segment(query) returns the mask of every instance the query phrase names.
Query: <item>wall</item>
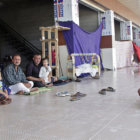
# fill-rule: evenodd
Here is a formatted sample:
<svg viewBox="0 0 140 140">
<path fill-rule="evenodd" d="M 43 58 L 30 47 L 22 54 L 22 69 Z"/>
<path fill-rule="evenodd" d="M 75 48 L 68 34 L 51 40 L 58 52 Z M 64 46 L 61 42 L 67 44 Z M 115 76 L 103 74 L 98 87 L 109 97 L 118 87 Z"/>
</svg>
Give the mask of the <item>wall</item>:
<svg viewBox="0 0 140 140">
<path fill-rule="evenodd" d="M 83 5 L 79 4 L 79 13 L 80 27 L 89 32 L 92 32 L 97 29 L 98 25 L 98 15 L 97 11 L 92 10 L 89 8 Z"/>
<path fill-rule="evenodd" d="M 134 52 L 133 50 L 132 41 L 115 41 L 116 55 L 116 64 L 117 68 L 121 68 L 129 66 L 133 65 L 132 64 L 132 60 Z"/>
<path fill-rule="evenodd" d="M 12 27 L 18 32 L 25 38 L 35 46 L 41 50 L 41 44 L 40 40 L 41 34 L 39 30 L 39 27 L 42 26 L 49 26 L 54 25 L 53 5 L 53 1 L 44 1 L 42 0 L 38 2 L 36 1 L 35 1 L 28 3 L 24 3 L 24 5 L 20 5 L 16 6 L 14 5 L 11 7 L 6 7 L 2 9 L 0 9 L 0 18 L 2 19 L 8 24 Z M 16 49 L 8 44 L 8 42 L 4 42 L 3 39 L 0 38 L 0 59 L 2 59 L 7 55 L 12 55 L 16 53 L 21 54 Z M 21 55 L 22 59 L 22 67 L 26 68 L 25 67 L 28 62 L 28 61 L 26 58 L 26 56 Z"/>
<path fill-rule="evenodd" d="M 0 18 L 2 19 L 8 24 L 12 27 L 18 32 L 25 38 L 34 45 L 41 50 L 41 43 L 40 41 L 41 33 L 39 29 L 40 26 L 50 26 L 54 25 L 54 19 L 53 6 L 53 2 L 52 0 L 48 1 L 41 0 L 39 1 L 32 1 L 24 3 L 24 5 L 20 5 L 20 4 L 16 6 L 14 5 L 11 7 L 6 7 L 2 9 L 0 9 Z M 5 46 L 4 44 L 3 48 L 1 44 L 1 51 L 2 53 L 0 55 L 3 56 L 9 54 L 9 50 L 7 53 L 7 49 L 12 46 Z M 13 48 L 12 51 L 14 51 Z"/>
</svg>

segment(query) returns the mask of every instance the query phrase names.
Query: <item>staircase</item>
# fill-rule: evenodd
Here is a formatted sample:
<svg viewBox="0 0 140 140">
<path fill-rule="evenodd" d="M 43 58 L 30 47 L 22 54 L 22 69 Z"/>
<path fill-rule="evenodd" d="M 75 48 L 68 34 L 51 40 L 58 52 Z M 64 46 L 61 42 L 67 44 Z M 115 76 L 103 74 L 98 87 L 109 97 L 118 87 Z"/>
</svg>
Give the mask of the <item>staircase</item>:
<svg viewBox="0 0 140 140">
<path fill-rule="evenodd" d="M 28 59 L 26 60 L 31 60 L 34 53 L 35 54 L 41 53 L 41 50 L 40 50 L 32 44 L 21 35 L 10 26 L 1 19 L 0 20 L 0 31 L 1 39 L 3 39 L 3 41 L 7 42 L 9 46 L 11 46 L 15 48 L 19 53 L 20 54 L 26 57 Z"/>
</svg>

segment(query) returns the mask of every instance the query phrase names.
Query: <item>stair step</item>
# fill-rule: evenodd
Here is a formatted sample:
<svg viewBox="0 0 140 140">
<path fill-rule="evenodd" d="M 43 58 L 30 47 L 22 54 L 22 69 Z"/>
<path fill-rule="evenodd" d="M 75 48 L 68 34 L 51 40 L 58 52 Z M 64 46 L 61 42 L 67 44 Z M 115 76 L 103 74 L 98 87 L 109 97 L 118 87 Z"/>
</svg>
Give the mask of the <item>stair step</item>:
<svg viewBox="0 0 140 140">
<path fill-rule="evenodd" d="M 1 42 L 6 42 L 7 44 L 7 45 L 11 46 L 17 50 L 17 52 L 18 52 L 23 55 L 27 58 L 30 58 L 31 59 L 34 53 L 39 53 L 37 48 L 34 49 L 34 45 L 33 45 L 29 42 L 23 37 L 19 34 L 11 27 L 4 22 L 1 22 L 0 25 L 0 42 L 3 41 Z"/>
</svg>

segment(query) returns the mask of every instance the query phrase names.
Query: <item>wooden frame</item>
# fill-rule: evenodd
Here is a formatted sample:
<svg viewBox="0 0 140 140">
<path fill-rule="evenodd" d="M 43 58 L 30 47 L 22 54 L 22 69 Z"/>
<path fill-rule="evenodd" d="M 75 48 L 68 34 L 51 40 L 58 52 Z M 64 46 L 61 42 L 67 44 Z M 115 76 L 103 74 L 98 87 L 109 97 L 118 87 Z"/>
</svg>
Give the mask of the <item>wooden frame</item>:
<svg viewBox="0 0 140 140">
<path fill-rule="evenodd" d="M 48 43 L 48 49 L 49 65 L 52 67 L 50 68 L 56 69 L 56 77 L 59 77 L 60 76 L 59 71 L 59 56 L 58 41 L 59 41 L 58 38 L 58 31 L 69 30 L 70 30 L 70 28 L 61 26 L 52 26 L 48 27 L 40 27 L 39 29 L 41 30 L 41 34 L 42 38 L 40 40 L 42 44 L 42 58 L 45 58 L 46 57 L 45 50 L 45 43 Z M 51 43 L 54 42 L 55 46 L 55 66 L 52 66 L 52 58 Z M 54 33 L 55 37 L 52 39 L 51 35 L 52 31 Z M 45 33 L 47 33 L 48 37 L 46 40 Z"/>
<path fill-rule="evenodd" d="M 71 59 L 72 57 L 71 61 L 70 58 L 68 59 L 68 63 L 72 62 L 70 63 L 72 63 L 72 69 L 70 70 L 67 66 L 67 75 L 69 76 L 71 72 L 72 74 L 72 79 L 76 80 L 77 79 L 76 74 L 75 60 L 75 56 L 93 56 L 91 61 L 93 61 L 93 57 L 96 56 L 97 57 L 98 65 L 98 76 L 100 76 L 101 68 L 100 63 L 100 59 L 99 55 L 98 55 L 95 53 L 75 53 L 71 54 Z"/>
</svg>

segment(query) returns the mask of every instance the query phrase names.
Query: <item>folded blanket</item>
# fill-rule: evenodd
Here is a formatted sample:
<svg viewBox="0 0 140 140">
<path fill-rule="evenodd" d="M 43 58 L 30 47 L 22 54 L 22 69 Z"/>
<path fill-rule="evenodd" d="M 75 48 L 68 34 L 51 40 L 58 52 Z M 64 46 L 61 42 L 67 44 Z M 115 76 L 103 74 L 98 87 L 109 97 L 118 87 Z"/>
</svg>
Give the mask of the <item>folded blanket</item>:
<svg viewBox="0 0 140 140">
<path fill-rule="evenodd" d="M 83 73 L 90 73 L 93 78 L 95 76 L 97 71 L 98 71 L 98 70 L 97 66 L 96 68 L 93 68 L 91 64 L 90 64 L 84 63 L 86 64 L 79 65 L 76 69 L 76 76 L 79 76 Z"/>
</svg>

